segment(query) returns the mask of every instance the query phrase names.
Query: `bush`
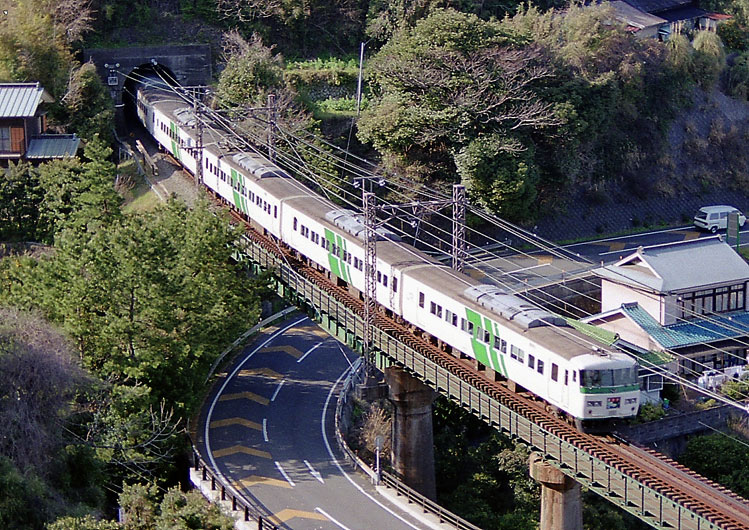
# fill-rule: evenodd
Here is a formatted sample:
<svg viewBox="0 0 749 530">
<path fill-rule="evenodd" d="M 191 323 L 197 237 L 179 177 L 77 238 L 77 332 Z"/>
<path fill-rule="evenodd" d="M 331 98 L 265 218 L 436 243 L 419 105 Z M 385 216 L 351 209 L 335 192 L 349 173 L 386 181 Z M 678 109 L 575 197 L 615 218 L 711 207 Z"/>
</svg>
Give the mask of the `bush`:
<svg viewBox="0 0 749 530">
<path fill-rule="evenodd" d="M 641 406 L 636 419 L 637 423 L 646 423 L 651 421 L 655 421 L 664 417 L 666 413 L 661 404 L 646 403 Z"/>
</svg>

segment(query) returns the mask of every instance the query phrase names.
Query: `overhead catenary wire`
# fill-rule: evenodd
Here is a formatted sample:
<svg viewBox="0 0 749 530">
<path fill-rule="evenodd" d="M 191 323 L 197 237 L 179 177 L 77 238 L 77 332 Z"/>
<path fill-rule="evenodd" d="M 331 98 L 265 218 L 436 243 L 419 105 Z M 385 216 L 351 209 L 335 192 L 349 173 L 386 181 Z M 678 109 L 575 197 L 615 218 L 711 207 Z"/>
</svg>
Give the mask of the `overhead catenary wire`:
<svg viewBox="0 0 749 530">
<path fill-rule="evenodd" d="M 302 175 L 305 178 L 314 182 L 316 188 L 324 189 L 329 191 L 331 187 L 338 189 L 338 194 L 334 197 L 353 208 L 357 208 L 358 202 L 358 197 L 341 186 L 334 182 L 328 181 L 328 186 L 322 186 L 317 178 L 319 175 L 310 171 L 306 166 L 301 165 L 290 157 L 282 156 L 279 160 L 283 159 L 294 171 L 294 173 Z M 237 136 L 236 128 L 219 117 L 218 121 L 224 122 L 224 126 L 231 130 Z M 258 151 L 243 139 L 239 142 L 238 147 L 251 148 L 256 151 Z M 262 144 L 262 139 L 255 137 L 255 141 Z M 523 234 L 517 229 L 513 229 L 514 233 Z M 221 133 L 221 131 L 211 128 L 217 133 Z M 407 235 L 403 230 L 399 232 Z M 335 175 L 329 174 L 333 179 Z M 507 248 L 512 248 L 509 244 Z M 183 96 L 183 100 L 187 101 Z M 320 149 L 314 148 L 318 151 Z M 299 158 L 297 152 L 297 159 Z"/>
</svg>

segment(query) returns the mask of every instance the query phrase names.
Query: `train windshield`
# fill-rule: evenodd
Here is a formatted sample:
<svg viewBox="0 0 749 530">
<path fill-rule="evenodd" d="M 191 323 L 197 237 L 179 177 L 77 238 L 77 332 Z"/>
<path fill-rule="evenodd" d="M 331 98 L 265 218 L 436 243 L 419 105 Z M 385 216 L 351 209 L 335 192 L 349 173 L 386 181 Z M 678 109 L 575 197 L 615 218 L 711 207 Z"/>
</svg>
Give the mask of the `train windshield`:
<svg viewBox="0 0 749 530">
<path fill-rule="evenodd" d="M 581 382 L 583 387 L 613 387 L 634 385 L 637 384 L 637 371 L 635 367 L 630 368 L 599 370 L 581 370 Z"/>
</svg>

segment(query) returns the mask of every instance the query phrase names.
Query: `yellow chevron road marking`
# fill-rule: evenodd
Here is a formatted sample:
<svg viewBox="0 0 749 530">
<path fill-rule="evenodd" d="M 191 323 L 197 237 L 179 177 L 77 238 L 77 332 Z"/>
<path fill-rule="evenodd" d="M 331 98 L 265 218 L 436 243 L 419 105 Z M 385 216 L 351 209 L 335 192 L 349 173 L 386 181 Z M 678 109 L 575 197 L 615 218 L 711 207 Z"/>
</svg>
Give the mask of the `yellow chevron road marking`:
<svg viewBox="0 0 749 530">
<path fill-rule="evenodd" d="M 241 370 L 238 374 L 239 377 L 248 377 L 252 376 L 259 375 L 278 380 L 282 379 L 284 377 L 282 375 L 269 368 L 256 368 L 254 369 L 245 369 Z"/>
<path fill-rule="evenodd" d="M 262 352 L 275 352 L 280 351 L 288 354 L 297 359 L 299 359 L 304 353 L 292 346 L 277 346 L 275 347 L 271 347 L 260 350 Z"/>
<path fill-rule="evenodd" d="M 541 256 L 537 256 L 537 264 L 540 265 L 547 265 L 552 263 L 554 258 L 550 255 L 539 255 Z"/>
<path fill-rule="evenodd" d="M 268 405 L 269 401 L 270 400 L 252 392 L 245 392 L 226 394 L 222 395 L 219 399 L 219 401 L 225 401 L 239 399 L 246 399 L 251 400 L 263 405 Z"/>
<path fill-rule="evenodd" d="M 304 329 L 305 332 L 316 336 L 322 338 L 327 338 L 331 336 L 324 330 L 316 326 L 314 327 L 310 327 L 309 329 L 305 328 Z"/>
<path fill-rule="evenodd" d="M 233 482 L 235 486 L 238 490 L 245 488 L 249 489 L 253 486 L 259 484 L 273 486 L 282 488 L 291 489 L 292 487 L 288 482 L 268 477 L 265 477 L 254 475 Z"/>
<path fill-rule="evenodd" d="M 326 517 L 316 512 L 312 512 L 293 509 L 284 509 L 272 516 L 273 519 L 276 519 L 282 524 L 294 518 L 298 518 L 311 519 L 323 521 L 329 521 Z"/>
<path fill-rule="evenodd" d="M 253 429 L 258 430 L 262 430 L 262 427 L 259 423 L 253 422 L 244 418 L 236 417 L 231 418 L 213 421 L 210 424 L 210 428 L 216 428 L 235 425 L 241 425 Z"/>
<path fill-rule="evenodd" d="M 673 233 L 677 234 L 681 234 L 684 236 L 684 240 L 687 241 L 697 239 L 700 237 L 700 232 L 696 231 L 688 230 L 684 230 L 686 231 L 676 231 Z"/>
<path fill-rule="evenodd" d="M 219 458 L 239 453 L 270 459 L 272 458 L 271 454 L 268 452 L 246 447 L 239 445 L 235 445 L 230 447 L 214 451 L 213 453 L 214 457 Z"/>
</svg>

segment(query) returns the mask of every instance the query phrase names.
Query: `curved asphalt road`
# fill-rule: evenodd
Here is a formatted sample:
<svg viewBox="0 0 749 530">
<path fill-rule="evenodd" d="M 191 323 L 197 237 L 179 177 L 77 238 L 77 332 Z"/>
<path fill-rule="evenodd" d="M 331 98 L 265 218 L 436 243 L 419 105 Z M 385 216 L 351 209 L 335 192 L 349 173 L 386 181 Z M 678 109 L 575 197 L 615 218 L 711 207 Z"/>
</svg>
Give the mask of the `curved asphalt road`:
<svg viewBox="0 0 749 530">
<path fill-rule="evenodd" d="M 198 445 L 202 455 L 231 482 L 238 491 L 278 526 L 296 529 L 410 529 L 427 527 L 380 496 L 366 476 L 353 470 L 344 462 L 335 440 L 333 419 L 338 392 L 355 356 L 307 318 L 297 315 L 280 325 L 267 329 L 238 359 L 219 380 L 204 406 L 199 423 Z"/>
</svg>

